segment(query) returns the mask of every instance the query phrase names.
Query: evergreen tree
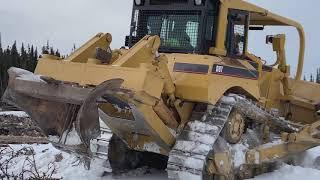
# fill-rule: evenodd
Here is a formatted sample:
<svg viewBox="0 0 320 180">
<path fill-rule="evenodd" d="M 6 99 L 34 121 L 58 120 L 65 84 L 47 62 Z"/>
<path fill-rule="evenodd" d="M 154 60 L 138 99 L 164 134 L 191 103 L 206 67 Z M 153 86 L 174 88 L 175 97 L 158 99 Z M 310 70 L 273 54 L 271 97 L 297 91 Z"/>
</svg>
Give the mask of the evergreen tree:
<svg viewBox="0 0 320 180">
<path fill-rule="evenodd" d="M 34 53 L 34 58 L 37 59 L 38 59 L 38 53 L 37 46 Z"/>
<path fill-rule="evenodd" d="M 43 46 L 42 49 L 41 53 L 44 54 L 49 54 L 49 52 L 47 48 L 45 47 L 47 46 Z"/>
<path fill-rule="evenodd" d="M 2 45 L 2 41 L 1 32 L 0 35 L 0 57 L 1 57 L 3 52 Z"/>
<path fill-rule="evenodd" d="M 22 42 L 20 53 L 21 53 L 20 58 L 20 63 L 19 63 L 21 68 L 25 69 L 29 68 L 27 66 L 28 58 L 27 53 L 25 49 L 24 45 Z"/>
<path fill-rule="evenodd" d="M 47 40 L 46 49 L 49 50 L 50 49 L 49 40 Z"/>
<path fill-rule="evenodd" d="M 31 69 L 33 73 L 36 68 L 38 61 L 38 51 L 36 47 L 35 50 L 34 49 L 32 56 L 33 54 L 32 59 L 32 68 Z M 33 49 L 33 46 L 32 47 Z"/>
<path fill-rule="evenodd" d="M 61 57 L 61 55 L 58 49 L 57 49 L 55 53 L 55 56 L 60 57 Z"/>
<path fill-rule="evenodd" d="M 11 48 L 11 60 L 12 64 L 11 65 L 15 67 L 19 67 L 19 55 L 16 43 L 16 41 L 14 41 L 14 43 Z"/>
<path fill-rule="evenodd" d="M 310 74 L 310 82 L 314 82 L 314 78 L 312 74 Z"/>
<path fill-rule="evenodd" d="M 8 82 L 8 75 L 7 70 L 11 67 L 16 67 L 28 70 L 29 71 L 33 72 L 35 69 L 38 61 L 37 60 L 41 55 L 39 56 L 37 48 L 35 48 L 32 44 L 30 47 L 29 43 L 26 47 L 22 42 L 21 47 L 18 48 L 15 40 L 12 46 L 8 46 L 5 48 L 2 47 L 1 34 L 0 35 L 0 97 L 1 97 L 5 90 Z M 42 47 L 42 53 L 47 54 L 48 54 L 50 50 L 52 54 L 61 57 L 61 55 L 58 49 L 54 51 L 54 48 L 49 46 L 49 42 L 48 40 L 46 45 Z"/>
<path fill-rule="evenodd" d="M 316 83 L 320 84 L 320 69 L 318 68 L 317 67 L 316 79 Z"/>
<path fill-rule="evenodd" d="M 49 54 L 51 55 L 55 55 L 55 53 L 53 47 L 51 47 L 50 50 Z"/>
<path fill-rule="evenodd" d="M 31 59 L 35 58 L 34 57 L 34 49 L 33 45 L 31 46 L 30 55 Z"/>
<path fill-rule="evenodd" d="M 77 45 L 73 44 L 73 47 L 71 52 L 73 52 L 71 53 L 75 52 L 76 48 L 76 46 Z"/>
</svg>

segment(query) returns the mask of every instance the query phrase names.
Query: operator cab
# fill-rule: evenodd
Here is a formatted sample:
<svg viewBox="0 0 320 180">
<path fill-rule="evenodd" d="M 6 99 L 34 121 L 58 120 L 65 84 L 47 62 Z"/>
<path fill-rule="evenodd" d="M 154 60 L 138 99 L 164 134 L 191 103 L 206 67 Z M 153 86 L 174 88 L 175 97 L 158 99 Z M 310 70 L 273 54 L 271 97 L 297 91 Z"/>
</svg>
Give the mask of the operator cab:
<svg viewBox="0 0 320 180">
<path fill-rule="evenodd" d="M 211 47 L 215 47 L 217 31 L 218 27 L 220 0 L 134 0 L 130 36 L 127 37 L 126 42 L 127 46 L 131 47 L 146 35 L 158 35 L 161 40 L 160 52 L 175 53 L 185 53 L 208 54 Z M 239 58 L 243 57 L 246 51 L 249 22 L 249 13 L 245 11 L 230 9 L 228 13 L 228 21 L 225 44 L 227 55 L 232 57 Z"/>
<path fill-rule="evenodd" d="M 298 61 L 296 80 L 301 79 L 305 49 L 305 36 L 303 28 L 299 23 L 266 10 L 243 0 L 232 0 L 228 1 L 216 0 L 134 0 L 133 6 L 130 36 L 126 36 L 126 46 L 131 47 L 140 40 L 147 35 L 156 35 L 160 37 L 161 41 L 159 52 L 170 53 L 183 53 L 206 54 L 230 57 L 234 59 L 242 59 L 254 61 L 257 67 L 257 62 L 261 62 L 259 66 L 265 61 L 251 54 L 247 51 L 248 43 L 248 30 L 262 30 L 266 27 L 271 26 L 290 26 L 295 27 L 298 31 L 300 39 L 299 62 Z M 284 39 L 282 36 L 276 36 L 274 46 L 275 51 L 282 50 Z M 284 57 L 277 57 L 277 62 L 271 66 L 277 66 Z M 282 72 L 288 72 L 287 69 Z"/>
<path fill-rule="evenodd" d="M 127 45 L 131 47 L 142 38 L 146 35 L 158 35 L 161 39 L 161 46 L 159 50 L 161 52 L 194 53 L 203 54 L 207 54 L 210 47 L 214 46 L 215 41 L 216 27 L 218 16 L 219 0 L 135 0 L 134 2 L 132 19 L 130 35 L 127 39 Z"/>
</svg>

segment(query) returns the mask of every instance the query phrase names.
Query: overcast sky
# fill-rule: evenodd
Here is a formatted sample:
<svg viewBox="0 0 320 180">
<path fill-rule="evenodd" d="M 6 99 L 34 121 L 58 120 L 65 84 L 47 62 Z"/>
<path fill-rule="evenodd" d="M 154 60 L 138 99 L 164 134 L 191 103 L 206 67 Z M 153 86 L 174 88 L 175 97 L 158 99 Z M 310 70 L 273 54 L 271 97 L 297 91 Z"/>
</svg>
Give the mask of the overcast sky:
<svg viewBox="0 0 320 180">
<path fill-rule="evenodd" d="M 78 48 L 84 42 L 94 35 L 99 32 L 110 32 L 113 37 L 112 48 L 120 48 L 124 43 L 125 36 L 129 34 L 129 27 L 131 12 L 132 0 L 0 0 L 0 31 L 2 35 L 2 43 L 5 45 L 11 45 L 15 39 L 19 44 L 22 42 L 42 46 L 49 40 L 51 45 L 59 49 L 65 54 L 69 53 L 75 43 Z M 307 43 L 304 72 L 308 75 L 312 72 L 315 72 L 317 67 L 320 67 L 320 56 L 317 49 L 320 43 L 320 35 L 318 25 L 313 25 L 314 19 L 320 17 L 317 13 L 320 1 L 313 1 L 312 7 L 311 5 L 300 0 L 249 0 L 249 2 L 259 5 L 279 14 L 296 20 L 304 26 L 307 38 Z M 269 28 L 262 32 L 255 32 L 251 33 L 249 44 L 250 50 L 258 56 L 265 58 L 271 63 L 274 58 L 271 45 L 265 45 L 265 35 L 270 34 L 287 33 L 287 58 L 293 69 L 296 68 L 299 44 L 298 43 L 298 34 L 294 28 Z"/>
</svg>

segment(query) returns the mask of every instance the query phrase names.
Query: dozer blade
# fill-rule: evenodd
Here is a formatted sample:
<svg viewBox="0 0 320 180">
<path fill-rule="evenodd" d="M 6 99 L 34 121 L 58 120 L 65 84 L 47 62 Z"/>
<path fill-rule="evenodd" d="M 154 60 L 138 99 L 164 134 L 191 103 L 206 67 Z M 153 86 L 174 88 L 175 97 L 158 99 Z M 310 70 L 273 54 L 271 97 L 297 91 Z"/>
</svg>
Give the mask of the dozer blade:
<svg viewBox="0 0 320 180">
<path fill-rule="evenodd" d="M 100 133 L 98 109 L 96 100 L 103 94 L 107 94 L 111 97 L 114 93 L 118 92 L 123 81 L 122 79 L 114 79 L 105 81 L 95 88 L 84 88 L 77 85 L 58 81 L 48 78 L 39 76 L 24 70 L 16 68 L 11 68 L 8 70 L 9 76 L 9 81 L 8 86 L 2 98 L 6 102 L 14 105 L 22 109 L 30 115 L 32 119 L 36 122 L 43 132 L 60 147 L 65 147 L 69 149 L 73 147 L 82 153 L 89 154 L 90 140 L 96 138 Z"/>
</svg>

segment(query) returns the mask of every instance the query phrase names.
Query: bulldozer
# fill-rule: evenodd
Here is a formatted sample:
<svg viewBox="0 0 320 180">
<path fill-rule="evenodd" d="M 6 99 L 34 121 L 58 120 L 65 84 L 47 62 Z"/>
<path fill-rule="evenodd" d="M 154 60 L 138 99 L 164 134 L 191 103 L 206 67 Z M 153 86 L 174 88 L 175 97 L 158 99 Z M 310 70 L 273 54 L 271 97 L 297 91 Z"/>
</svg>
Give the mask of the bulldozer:
<svg viewBox="0 0 320 180">
<path fill-rule="evenodd" d="M 305 35 L 302 25 L 295 21 L 281 16 L 243 0 L 134 0 L 130 30 L 130 35 L 125 38 L 125 46 L 118 49 L 111 49 L 112 36 L 108 33 L 99 33 L 65 59 L 53 55 L 45 54 L 39 59 L 34 73 L 16 68 L 9 69 L 9 82 L 3 100 L 17 106 L 29 114 L 56 147 L 90 158 L 96 157 L 105 159 L 106 165 L 115 173 L 147 166 L 166 170 L 169 179 L 223 179 L 227 180 L 251 178 L 257 175 L 272 171 L 284 162 L 290 163 L 297 156 L 307 150 L 320 145 L 320 85 L 301 80 L 303 69 L 305 49 Z M 296 28 L 300 39 L 300 47 L 296 74 L 291 74 L 290 65 L 286 62 L 285 33 L 266 36 L 266 43 L 271 45 L 277 57 L 273 65 L 248 51 L 250 31 L 258 31 L 271 26 L 290 26 Z"/>
</svg>

